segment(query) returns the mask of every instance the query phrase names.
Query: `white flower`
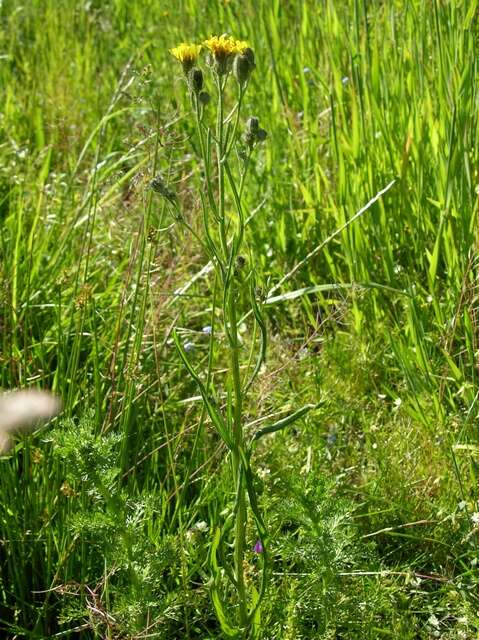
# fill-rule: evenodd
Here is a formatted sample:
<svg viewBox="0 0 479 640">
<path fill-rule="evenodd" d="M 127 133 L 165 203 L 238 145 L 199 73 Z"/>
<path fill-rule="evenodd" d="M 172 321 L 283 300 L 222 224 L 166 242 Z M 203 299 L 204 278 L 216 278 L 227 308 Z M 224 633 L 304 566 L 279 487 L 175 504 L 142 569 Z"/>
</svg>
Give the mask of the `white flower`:
<svg viewBox="0 0 479 640">
<path fill-rule="evenodd" d="M 195 529 L 200 532 L 206 532 L 208 529 L 208 524 L 204 521 L 198 521 L 194 526 Z"/>
<path fill-rule="evenodd" d="M 58 398 L 49 393 L 32 389 L 30 390 L 24 390 L 8 392 L 0 394 L 0 454 L 7 452 L 11 446 L 10 435 L 17 431 L 21 431 L 30 430 L 41 423 L 51 419 L 60 411 L 61 404 Z"/>
<path fill-rule="evenodd" d="M 184 350 L 188 353 L 193 353 L 195 350 L 195 344 L 189 341 L 186 341 L 184 345 Z"/>
<path fill-rule="evenodd" d="M 440 623 L 438 619 L 434 613 L 433 613 L 429 616 L 428 620 L 429 624 L 434 627 L 437 628 L 439 627 Z"/>
</svg>

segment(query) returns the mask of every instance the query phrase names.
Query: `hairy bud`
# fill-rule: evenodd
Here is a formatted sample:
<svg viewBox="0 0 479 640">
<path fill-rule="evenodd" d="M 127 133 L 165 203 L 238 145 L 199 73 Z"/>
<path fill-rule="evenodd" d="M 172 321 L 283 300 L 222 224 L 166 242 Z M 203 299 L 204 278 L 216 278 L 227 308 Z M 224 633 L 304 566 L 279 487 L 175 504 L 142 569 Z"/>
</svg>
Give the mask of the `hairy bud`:
<svg viewBox="0 0 479 640">
<path fill-rule="evenodd" d="M 199 94 L 198 98 L 200 103 L 204 106 L 205 106 L 210 102 L 211 98 L 211 97 L 209 93 L 205 91 L 201 91 Z"/>
<path fill-rule="evenodd" d="M 191 89 L 195 94 L 199 94 L 203 87 L 203 73 L 199 68 L 194 68 L 189 71 L 188 77 L 188 83 Z"/>
<path fill-rule="evenodd" d="M 155 192 L 162 196 L 172 203 L 176 202 L 176 194 L 168 187 L 161 174 L 157 174 L 150 182 L 150 188 Z"/>
<path fill-rule="evenodd" d="M 245 85 L 249 79 L 251 74 L 255 67 L 255 59 L 253 50 L 248 47 L 242 51 L 242 53 L 236 56 L 233 65 L 233 72 L 237 80 L 240 85 Z"/>
<path fill-rule="evenodd" d="M 267 136 L 267 132 L 263 129 L 259 127 L 259 119 L 253 116 L 247 119 L 246 125 L 246 129 L 244 135 L 244 140 L 247 146 L 251 149 L 254 147 L 257 142 L 261 142 L 265 140 Z"/>
<path fill-rule="evenodd" d="M 246 126 L 248 133 L 255 134 L 258 132 L 259 126 L 259 119 L 256 117 L 251 116 L 253 117 L 249 117 L 247 121 Z"/>
</svg>

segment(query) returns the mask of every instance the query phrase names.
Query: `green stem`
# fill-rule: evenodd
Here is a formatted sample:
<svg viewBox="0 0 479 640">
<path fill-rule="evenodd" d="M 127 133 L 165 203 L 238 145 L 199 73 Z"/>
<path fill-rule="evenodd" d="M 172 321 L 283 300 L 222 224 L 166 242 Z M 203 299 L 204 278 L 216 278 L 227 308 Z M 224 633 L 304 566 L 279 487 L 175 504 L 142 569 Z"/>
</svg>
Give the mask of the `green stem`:
<svg viewBox="0 0 479 640">
<path fill-rule="evenodd" d="M 218 93 L 218 102 L 217 117 L 216 132 L 218 183 L 218 212 L 220 239 L 224 257 L 225 263 L 228 264 L 228 253 L 227 238 L 225 218 L 225 192 L 224 169 L 223 158 L 224 148 L 224 125 L 223 120 L 224 102 L 223 97 L 225 82 L 219 77 L 217 81 Z"/>
<path fill-rule="evenodd" d="M 200 144 L 200 150 L 203 161 L 205 174 L 205 182 L 207 189 L 208 201 L 214 216 L 217 218 L 218 216 L 217 208 L 212 188 L 210 165 L 210 159 L 208 151 L 209 146 L 205 140 L 203 135 L 200 108 L 198 97 L 194 95 L 193 100 L 195 115 L 197 131 Z"/>
<path fill-rule="evenodd" d="M 239 347 L 237 323 L 235 283 L 231 272 L 234 253 L 238 252 L 240 243 L 232 242 L 232 255 L 228 253 L 227 232 L 225 213 L 225 155 L 227 142 L 224 138 L 224 128 L 223 115 L 224 105 L 223 96 L 226 80 L 218 79 L 218 105 L 216 135 L 218 178 L 218 209 L 220 240 L 225 261 L 229 266 L 227 274 L 223 281 L 225 289 L 224 302 L 224 319 L 225 331 L 229 337 L 230 355 L 230 368 L 233 384 L 234 401 L 232 433 L 233 450 L 232 455 L 234 480 L 237 486 L 234 549 L 234 565 L 239 605 L 239 619 L 240 625 L 244 630 L 248 623 L 248 603 L 243 564 L 246 544 L 246 524 L 247 516 L 246 491 L 242 475 L 242 464 L 240 452 L 244 449 L 244 438 L 242 426 L 242 408 L 243 400 L 239 358 Z"/>
<path fill-rule="evenodd" d="M 240 449 L 243 443 L 242 418 L 242 405 L 243 399 L 240 373 L 238 333 L 235 295 L 234 284 L 231 284 L 231 288 L 228 298 L 228 317 L 229 331 L 231 339 L 231 369 L 233 380 L 234 393 L 233 438 L 235 444 Z"/>
<path fill-rule="evenodd" d="M 239 452 L 236 448 L 233 452 L 233 465 L 235 469 L 237 478 L 236 516 L 235 527 L 234 554 L 234 561 L 236 581 L 239 603 L 239 621 L 242 629 L 246 628 L 248 621 L 248 606 L 243 563 L 246 544 L 246 520 L 247 516 L 246 493 L 242 476 L 241 469 L 242 465 Z"/>
<path fill-rule="evenodd" d="M 241 109 L 245 88 L 240 86 L 238 101 L 236 108 L 236 115 L 234 125 L 229 140 L 227 140 L 226 145 L 225 157 L 226 159 L 229 155 L 235 142 L 236 134 L 238 127 Z"/>
</svg>

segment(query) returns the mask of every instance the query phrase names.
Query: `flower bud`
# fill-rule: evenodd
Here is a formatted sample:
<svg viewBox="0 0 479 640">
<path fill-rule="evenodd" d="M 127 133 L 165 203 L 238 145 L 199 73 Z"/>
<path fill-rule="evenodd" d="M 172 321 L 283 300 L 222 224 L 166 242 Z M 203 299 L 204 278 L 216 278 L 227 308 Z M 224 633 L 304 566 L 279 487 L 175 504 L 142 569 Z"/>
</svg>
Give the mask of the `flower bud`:
<svg viewBox="0 0 479 640">
<path fill-rule="evenodd" d="M 254 67 L 254 61 L 252 65 L 249 56 L 244 53 L 236 56 L 233 65 L 233 72 L 237 80 L 240 85 L 245 85 L 249 79 L 249 78 Z"/>
<path fill-rule="evenodd" d="M 195 94 L 199 94 L 203 87 L 203 73 L 199 68 L 194 68 L 189 71 L 188 77 L 188 83 L 190 88 Z"/>
<path fill-rule="evenodd" d="M 198 98 L 200 103 L 204 106 L 205 106 L 210 102 L 211 98 L 210 94 L 205 91 L 201 91 L 199 94 Z"/>
<path fill-rule="evenodd" d="M 237 270 L 238 269 L 239 270 L 243 268 L 246 262 L 245 256 L 239 255 L 236 258 L 235 265 Z"/>
<path fill-rule="evenodd" d="M 150 182 L 150 188 L 155 192 L 164 197 L 173 204 L 176 200 L 176 194 L 169 188 L 160 174 L 157 174 Z"/>
<path fill-rule="evenodd" d="M 247 47 L 242 53 L 242 55 L 247 57 L 250 64 L 251 70 L 252 71 L 256 66 L 255 62 L 255 58 L 253 50 L 249 47 Z"/>
<path fill-rule="evenodd" d="M 259 119 L 253 116 L 247 119 L 246 126 L 246 130 L 244 134 L 244 140 L 247 146 L 251 149 L 254 147 L 257 142 L 261 142 L 265 140 L 267 136 L 267 132 L 263 129 L 259 127 Z"/>
<path fill-rule="evenodd" d="M 239 279 L 242 280 L 241 276 L 241 272 L 245 266 L 246 264 L 246 260 L 244 256 L 240 255 L 238 255 L 235 260 L 234 271 L 234 276 Z"/>
<path fill-rule="evenodd" d="M 264 552 L 264 548 L 261 540 L 259 539 L 258 539 L 255 544 L 253 550 L 254 553 L 260 554 Z"/>
<path fill-rule="evenodd" d="M 258 132 L 259 126 L 259 119 L 256 117 L 249 117 L 246 124 L 247 132 L 251 134 L 255 134 Z"/>
</svg>

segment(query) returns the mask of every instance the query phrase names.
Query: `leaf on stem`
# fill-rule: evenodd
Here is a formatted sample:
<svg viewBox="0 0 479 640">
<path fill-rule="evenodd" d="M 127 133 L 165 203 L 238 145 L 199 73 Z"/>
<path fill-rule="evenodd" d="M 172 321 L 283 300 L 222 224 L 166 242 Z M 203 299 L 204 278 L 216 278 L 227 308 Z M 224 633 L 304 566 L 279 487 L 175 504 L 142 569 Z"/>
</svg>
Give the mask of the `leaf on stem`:
<svg viewBox="0 0 479 640">
<path fill-rule="evenodd" d="M 180 356 L 188 371 L 197 384 L 209 415 L 213 423 L 219 434 L 227 446 L 231 449 L 233 444 L 226 425 L 219 411 L 212 400 L 208 395 L 207 390 L 190 362 L 186 353 L 180 341 L 176 329 L 173 332 L 173 339 Z"/>
<path fill-rule="evenodd" d="M 312 409 L 316 408 L 318 405 L 309 404 L 304 406 L 300 409 L 292 414 L 278 421 L 259 430 L 255 433 L 253 437 L 252 442 L 256 441 L 265 435 L 281 430 L 288 426 L 303 416 Z"/>
</svg>

